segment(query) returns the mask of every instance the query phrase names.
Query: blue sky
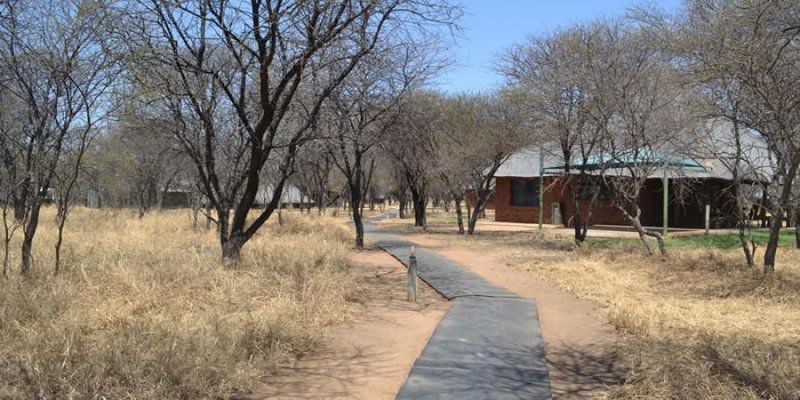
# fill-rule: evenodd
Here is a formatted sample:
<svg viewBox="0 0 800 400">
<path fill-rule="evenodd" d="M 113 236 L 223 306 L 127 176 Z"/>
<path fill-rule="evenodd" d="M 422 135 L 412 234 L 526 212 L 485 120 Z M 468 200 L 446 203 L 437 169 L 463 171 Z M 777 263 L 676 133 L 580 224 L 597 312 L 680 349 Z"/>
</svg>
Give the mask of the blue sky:
<svg viewBox="0 0 800 400">
<path fill-rule="evenodd" d="M 461 0 L 466 12 L 462 22 L 464 31 L 460 36 L 452 55 L 455 64 L 450 71 L 438 79 L 438 86 L 448 92 L 471 91 L 487 91 L 498 86 L 502 79 L 493 70 L 493 65 L 499 53 L 533 34 L 542 34 L 578 22 L 586 22 L 598 17 L 611 17 L 624 15 L 627 8 L 642 2 L 635 0 Z M 675 10 L 680 6 L 680 0 L 659 0 L 654 2 L 661 8 L 667 10 Z"/>
</svg>

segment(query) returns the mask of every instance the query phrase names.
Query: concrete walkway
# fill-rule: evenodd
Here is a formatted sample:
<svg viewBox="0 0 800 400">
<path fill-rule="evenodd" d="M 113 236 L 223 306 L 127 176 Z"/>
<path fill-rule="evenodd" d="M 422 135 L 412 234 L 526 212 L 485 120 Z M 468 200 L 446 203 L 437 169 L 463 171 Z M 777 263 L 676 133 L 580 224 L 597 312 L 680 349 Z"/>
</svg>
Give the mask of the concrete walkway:
<svg viewBox="0 0 800 400">
<path fill-rule="evenodd" d="M 412 368 L 407 379 L 396 399 L 550 399 L 551 395 L 543 341 L 535 302 L 493 285 L 481 277 L 431 250 L 417 247 L 418 276 L 453 303 Z M 406 264 L 412 243 L 394 235 L 380 233 L 374 226 L 367 226 L 370 240 Z"/>
</svg>

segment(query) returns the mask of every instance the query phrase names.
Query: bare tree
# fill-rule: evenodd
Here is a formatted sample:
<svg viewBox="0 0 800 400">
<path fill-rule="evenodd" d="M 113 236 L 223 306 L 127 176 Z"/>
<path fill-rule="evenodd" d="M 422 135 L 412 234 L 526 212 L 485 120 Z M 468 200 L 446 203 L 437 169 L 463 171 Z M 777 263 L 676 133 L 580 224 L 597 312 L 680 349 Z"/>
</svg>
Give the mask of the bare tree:
<svg viewBox="0 0 800 400">
<path fill-rule="evenodd" d="M 75 199 L 75 189 L 82 171 L 83 158 L 94 134 L 92 116 L 88 114 L 86 126 L 82 127 L 80 132 L 74 135 L 73 140 L 65 144 L 65 153 L 53 177 L 55 193 L 57 235 L 55 246 L 54 274 L 58 274 L 61 266 L 61 251 L 63 243 L 65 225 Z"/>
<path fill-rule="evenodd" d="M 7 280 L 10 266 L 10 247 L 12 239 L 22 223 L 22 219 L 14 217 L 16 202 L 14 197 L 18 190 L 17 186 L 21 183 L 20 178 L 17 172 L 19 154 L 17 149 L 11 144 L 16 141 L 22 131 L 23 124 L 16 116 L 22 111 L 21 103 L 8 92 L 4 84 L 0 89 L 0 144 L 2 151 L 2 176 L 0 176 L 0 188 L 2 195 L 2 212 L 4 235 L 3 275 Z M 4 81 L 10 77 L 4 76 Z"/>
<path fill-rule="evenodd" d="M 405 185 L 400 185 L 401 191 L 405 187 L 411 195 L 411 201 L 414 213 L 415 226 L 426 227 L 426 210 L 429 199 L 428 192 L 432 180 L 436 178 L 438 155 L 437 137 L 434 133 L 437 128 L 438 116 L 436 109 L 436 105 L 439 100 L 439 94 L 427 91 L 416 91 L 404 101 L 403 111 L 398 117 L 398 121 L 391 126 L 391 132 L 381 144 L 382 149 L 395 161 L 397 173 Z"/>
<path fill-rule="evenodd" d="M 133 204 L 137 210 L 140 219 L 153 207 L 161 205 L 165 194 L 172 188 L 187 170 L 184 153 L 174 140 L 173 132 L 180 128 L 168 119 L 168 115 L 149 115 L 135 110 L 145 110 L 146 106 L 139 102 L 129 100 L 118 114 L 118 121 L 111 126 L 108 133 L 98 143 L 95 156 L 99 171 L 100 179 L 107 190 L 113 186 L 117 186 L 118 203 Z M 125 95 L 128 100 L 133 96 Z"/>
<path fill-rule="evenodd" d="M 790 1 L 764 1 L 736 0 L 732 1 L 690 1 L 686 3 L 686 17 L 678 20 L 679 34 L 686 40 L 682 41 L 684 65 L 700 77 L 699 83 L 729 117 L 734 110 L 737 122 L 743 127 L 754 131 L 764 139 L 774 159 L 774 183 L 768 187 L 773 195 L 769 203 L 772 216 L 769 238 L 764 255 L 764 269 L 766 273 L 774 272 L 780 230 L 787 213 L 794 208 L 793 187 L 800 163 L 800 99 L 797 95 L 800 91 L 800 49 L 798 45 L 800 5 Z M 651 23 L 660 19 L 650 18 Z M 725 88 L 735 89 L 726 92 Z"/>
<path fill-rule="evenodd" d="M 409 42 L 405 43 L 390 43 L 367 57 L 332 95 L 329 102 L 330 112 L 326 116 L 330 132 L 329 144 L 332 160 L 345 178 L 349 189 L 351 213 L 356 232 L 355 244 L 358 249 L 363 247 L 364 231 L 362 218 L 364 203 L 371 186 L 376 154 L 372 151 L 386 136 L 402 111 L 402 100 L 410 91 L 426 82 L 444 64 L 430 56 L 436 48 L 425 43 Z"/>
<path fill-rule="evenodd" d="M 606 189 L 610 192 L 613 205 L 637 231 L 649 255 L 654 253 L 645 236 L 656 238 L 662 256 L 668 255 L 663 236 L 659 231 L 644 227 L 641 222 L 641 193 L 648 179 L 679 170 L 683 167 L 682 148 L 672 140 L 685 130 L 691 128 L 690 96 L 684 89 L 678 73 L 671 64 L 668 56 L 638 28 L 614 22 L 598 25 L 591 39 L 596 50 L 588 61 L 593 99 L 592 112 L 601 128 L 603 136 L 596 158 L 599 168 L 598 172 Z"/>
<path fill-rule="evenodd" d="M 398 204 L 398 217 L 402 219 L 406 217 L 407 213 L 408 197 L 409 196 L 408 183 L 406 179 L 402 165 L 403 164 L 390 156 L 388 162 L 389 167 L 391 170 L 392 187 L 393 187 L 392 195 L 396 200 Z"/>
<path fill-rule="evenodd" d="M 4 18 L 0 22 L 0 58 L 5 75 L 2 81 L 3 91 L 11 96 L 20 108 L 19 118 L 24 121 L 19 130 L 5 131 L 3 140 L 7 172 L 12 184 L 5 186 L 11 190 L 8 197 L 14 206 L 15 218 L 22 221 L 23 237 L 21 256 L 21 274 L 27 276 L 31 267 L 33 242 L 39 223 L 41 207 L 52 193 L 53 181 L 62 156 L 73 135 L 83 135 L 97 119 L 94 115 L 102 110 L 100 99 L 105 96 L 112 76 L 109 71 L 111 56 L 104 45 L 102 29 L 108 16 L 101 7 L 90 1 L 65 1 L 49 0 L 38 2 L 10 1 L 2 4 Z"/>
<path fill-rule="evenodd" d="M 215 210 L 223 258 L 234 260 L 243 246 L 269 218 L 279 204 L 284 185 L 293 172 L 297 151 L 307 141 L 324 102 L 375 47 L 389 36 L 424 34 L 425 29 L 453 23 L 458 10 L 444 1 L 391 0 L 296 3 L 278 0 L 254 1 L 245 5 L 222 0 L 199 0 L 184 2 L 141 0 L 128 5 L 131 18 L 129 26 L 136 31 L 131 50 L 139 59 L 144 49 L 147 61 L 135 64 L 149 76 L 138 78 L 166 97 L 162 100 L 180 121 L 197 120 L 200 130 L 178 135 L 178 139 L 195 165 L 206 195 Z M 260 188 L 261 176 L 267 164 L 275 165 L 275 189 L 267 206 L 252 219 L 247 219 Z M 223 157 L 228 171 L 220 170 Z"/>
<path fill-rule="evenodd" d="M 460 201 L 469 189 L 474 196 L 474 200 L 471 204 L 466 233 L 473 234 L 479 217 L 483 212 L 494 191 L 494 175 L 504 162 L 532 139 L 528 129 L 531 125 L 523 119 L 522 103 L 511 91 L 488 95 L 461 95 L 445 99 L 437 110 L 439 114 L 436 129 L 439 137 L 437 145 L 440 159 L 441 177 L 456 203 L 456 210 L 460 231 L 464 228 L 461 219 Z"/>
<path fill-rule="evenodd" d="M 305 146 L 299 151 L 296 163 L 296 167 L 300 189 L 311 197 L 317 209 L 318 214 L 322 215 L 325 211 L 329 202 L 328 195 L 330 192 L 330 175 L 331 171 L 334 167 L 332 158 L 328 150 L 327 144 L 322 141 L 314 141 Z"/>
<path fill-rule="evenodd" d="M 590 25 L 574 27 L 541 37 L 533 37 L 524 43 L 513 47 L 503 55 L 499 68 L 510 86 L 524 93 L 522 98 L 532 114 L 536 116 L 538 124 L 535 131 L 548 137 L 534 140 L 541 143 L 542 153 L 550 154 L 554 160 L 561 160 L 561 165 L 549 166 L 563 174 L 567 195 L 571 200 L 575 243 L 581 244 L 585 241 L 592 214 L 600 192 L 590 173 L 590 165 L 601 138 L 601 128 L 611 116 L 600 112 L 608 110 L 595 108 L 593 114 L 591 109 L 594 99 L 591 94 L 590 67 L 589 60 L 597 50 L 591 37 L 597 28 Z M 581 206 L 588 200 L 585 216 Z"/>
<path fill-rule="evenodd" d="M 752 225 L 753 216 L 758 213 L 762 206 L 763 194 L 762 185 L 771 173 L 764 168 L 769 165 L 769 154 L 765 144 L 741 126 L 737 117 L 735 97 L 728 97 L 735 102 L 731 104 L 729 117 L 718 116 L 700 129 L 700 143 L 694 146 L 697 157 L 707 159 L 711 157 L 730 173 L 730 181 L 725 190 L 733 195 L 731 201 L 735 202 L 731 208 L 735 210 L 736 225 L 741 246 L 747 266 L 754 267 L 757 244 L 753 236 Z M 713 110 L 720 111 L 719 104 Z"/>
</svg>

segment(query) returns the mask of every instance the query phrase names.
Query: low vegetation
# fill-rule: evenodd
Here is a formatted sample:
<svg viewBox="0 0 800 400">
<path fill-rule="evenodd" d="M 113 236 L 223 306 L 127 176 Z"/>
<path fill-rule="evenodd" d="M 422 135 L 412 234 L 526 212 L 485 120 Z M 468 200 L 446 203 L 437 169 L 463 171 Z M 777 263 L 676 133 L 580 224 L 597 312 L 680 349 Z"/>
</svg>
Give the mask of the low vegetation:
<svg viewBox="0 0 800 400">
<path fill-rule="evenodd" d="M 252 240 L 235 266 L 223 269 L 214 230 L 192 230 L 189 211 L 156 212 L 138 220 L 133 211 L 109 211 L 76 209 L 68 228 L 62 272 L 54 277 L 49 267 L 53 250 L 47 245 L 56 233 L 53 210 L 45 210 L 32 276 L 24 280 L 13 273 L 10 280 L 0 280 L 0 399 L 57 398 L 114 398 L 189 399 L 216 398 L 249 389 L 257 378 L 301 355 L 316 350 L 322 343 L 324 326 L 344 319 L 346 300 L 356 294 L 358 283 L 349 270 L 346 253 L 350 235 L 342 225 L 325 218 L 311 218 L 284 212 L 282 226 L 272 222 Z"/>
<path fill-rule="evenodd" d="M 538 233 L 485 233 L 473 238 L 453 236 L 451 243 L 490 249 L 512 266 L 555 284 L 582 297 L 595 300 L 607 306 L 608 319 L 625 337 L 622 354 L 631 369 L 623 385 L 610 389 L 610 397 L 624 399 L 645 398 L 738 399 L 759 398 L 796 399 L 800 393 L 800 262 L 786 263 L 771 277 L 745 266 L 738 248 L 721 244 L 725 236 L 707 238 L 712 247 L 701 246 L 702 238 L 671 239 L 685 244 L 673 247 L 673 256 L 666 260 L 644 257 L 639 242 L 632 240 L 598 240 L 597 245 L 590 239 L 587 247 L 575 248 L 571 239 L 558 239 Z M 798 260 L 800 251 L 787 246 L 779 248 L 786 260 Z"/>
</svg>

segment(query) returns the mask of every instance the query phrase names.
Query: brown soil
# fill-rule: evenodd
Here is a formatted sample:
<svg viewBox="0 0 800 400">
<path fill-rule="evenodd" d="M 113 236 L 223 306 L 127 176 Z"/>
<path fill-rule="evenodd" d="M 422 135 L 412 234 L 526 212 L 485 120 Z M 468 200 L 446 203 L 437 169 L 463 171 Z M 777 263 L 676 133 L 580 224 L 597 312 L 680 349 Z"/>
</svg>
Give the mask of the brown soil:
<svg viewBox="0 0 800 400">
<path fill-rule="evenodd" d="M 618 337 L 613 328 L 607 322 L 601 305 L 595 302 L 580 299 L 524 272 L 510 267 L 495 255 L 471 250 L 463 245 L 450 243 L 431 235 L 422 233 L 406 233 L 406 239 L 433 250 L 457 262 L 499 286 L 506 288 L 525 298 L 530 298 L 536 301 L 545 342 L 551 382 L 554 398 L 565 399 L 577 398 L 582 399 L 603 397 L 606 386 L 619 383 L 624 375 L 624 369 L 618 360 L 616 352 Z"/>
<path fill-rule="evenodd" d="M 348 323 L 332 327 L 327 334 L 329 341 L 327 349 L 319 354 L 302 359 L 290 368 L 281 369 L 277 375 L 267 378 L 265 383 L 256 389 L 252 399 L 278 398 L 287 399 L 329 399 L 336 398 L 359 399 L 394 399 L 405 380 L 412 365 L 421 352 L 449 305 L 447 301 L 423 282 L 419 282 L 418 304 L 406 302 L 406 270 L 397 260 L 381 250 L 368 250 L 354 253 L 356 273 L 366 277 L 361 302 L 351 304 L 351 317 Z"/>
</svg>

